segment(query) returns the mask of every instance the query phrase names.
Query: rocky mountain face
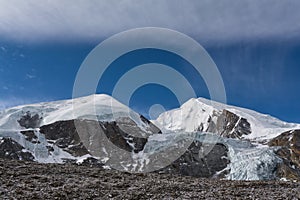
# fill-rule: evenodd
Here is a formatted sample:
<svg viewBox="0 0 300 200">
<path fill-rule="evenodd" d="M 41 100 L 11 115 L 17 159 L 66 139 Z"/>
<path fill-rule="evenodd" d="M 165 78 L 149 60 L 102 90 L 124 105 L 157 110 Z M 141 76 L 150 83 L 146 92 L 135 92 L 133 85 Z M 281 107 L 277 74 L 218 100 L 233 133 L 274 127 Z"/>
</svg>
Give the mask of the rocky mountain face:
<svg viewBox="0 0 300 200">
<path fill-rule="evenodd" d="M 72 160 L 75 162 L 81 159 L 90 159 L 90 157 L 98 157 L 107 160 L 113 152 L 106 143 L 110 142 L 125 152 L 134 153 L 138 153 L 143 149 L 148 137 L 153 134 L 161 134 L 160 130 L 148 120 L 144 117 L 132 111 L 128 108 L 107 95 L 94 95 L 73 100 L 75 101 L 70 100 L 29 105 L 22 106 L 6 110 L 0 113 L 0 137 L 4 138 L 6 143 L 6 139 L 13 141 L 17 145 L 14 154 L 21 150 L 21 146 L 36 162 L 69 162 Z M 1 151 L 4 155 L 14 150 L 5 148 Z M 92 112 L 97 112 L 95 117 Z M 107 141 L 101 141 L 106 138 Z M 86 161 L 80 161 L 81 164 Z M 26 159 L 21 157 L 18 159 Z"/>
<path fill-rule="evenodd" d="M 290 180 L 296 180 L 300 181 L 300 130 L 292 130 L 283 133 L 277 137 L 271 140 L 268 144 L 270 146 L 279 146 L 280 148 L 276 153 L 283 161 L 278 167 L 276 172 L 278 176 L 279 177 L 286 178 Z"/>
<path fill-rule="evenodd" d="M 10 159 L 17 160 L 32 161 L 34 160 L 34 156 L 29 152 L 26 152 L 26 149 L 22 146 L 10 138 L 8 137 L 9 138 L 4 138 L 0 139 L 0 158 Z"/>
<path fill-rule="evenodd" d="M 151 164 L 150 160 L 158 159 L 151 165 L 159 165 L 169 159 L 167 155 L 159 160 L 156 154 L 150 154 L 153 149 L 159 152 L 170 147 L 170 151 L 177 152 L 184 147 L 173 136 L 187 137 L 191 132 L 196 134 L 189 146 L 173 161 L 156 172 L 210 178 L 225 178 L 243 180 L 255 180 L 278 179 L 299 180 L 300 174 L 300 130 L 300 126 L 296 124 L 289 124 L 268 116 L 244 109 L 217 103 L 202 99 L 191 99 L 180 108 L 162 113 L 156 121 L 150 121 L 108 96 L 104 95 L 99 95 L 80 98 L 73 101 L 65 101 L 45 103 L 12 108 L 0 113 L 0 158 L 52 163 L 69 163 L 106 168 L 112 167 L 114 163 L 117 169 L 123 168 L 125 171 L 138 168 L 142 169 Z M 210 151 L 203 155 L 203 149 L 207 146 L 211 146 Z M 212 134 L 211 139 L 203 139 L 206 133 Z M 94 106 L 98 118 L 92 117 Z M 121 159 L 125 163 L 116 162 L 113 158 Z M 128 168 L 128 164 L 132 161 L 137 162 Z M 176 144 L 169 144 L 168 141 L 174 140 Z M 116 112 L 112 113 L 111 105 Z M 117 152 L 113 146 L 121 150 Z"/>
<path fill-rule="evenodd" d="M 136 127 L 130 119 L 130 124 L 126 124 L 128 132 L 130 129 L 130 125 L 132 130 L 136 131 L 135 134 L 139 133 L 141 137 L 135 137 L 131 135 L 119 126 L 125 126 L 125 123 L 120 124 L 117 122 L 106 122 L 87 120 L 75 120 L 61 121 L 51 124 L 40 127 L 40 133 L 42 133 L 50 144 L 56 145 L 58 147 L 69 153 L 73 156 L 76 157 L 85 155 L 90 154 L 89 149 L 90 145 L 85 145 L 82 143 L 88 143 L 91 141 L 86 141 L 92 137 L 96 137 L 104 133 L 107 138 L 115 145 L 120 148 L 126 151 L 138 153 L 143 149 L 148 139 L 143 137 L 141 133 L 146 134 L 146 133 Z M 84 130 L 87 135 L 80 135 L 77 130 Z M 153 126 L 153 133 L 159 133 L 159 129 Z M 98 138 L 94 138 L 95 140 Z"/>
<path fill-rule="evenodd" d="M 172 130 L 196 131 L 215 133 L 221 136 L 231 138 L 237 138 L 239 139 L 246 135 L 251 134 L 251 126 L 247 119 L 240 116 L 226 109 L 215 109 L 202 104 L 198 105 L 193 102 L 186 102 L 187 105 L 183 105 L 180 111 L 176 110 L 173 114 L 172 111 L 167 112 L 162 114 L 154 123 L 160 127 Z M 181 124 L 173 124 L 174 120 L 176 122 L 181 121 Z M 176 119 L 178 115 L 182 117 L 180 119 Z M 196 109 L 190 109 L 196 106 Z"/>
<path fill-rule="evenodd" d="M 198 141 L 194 141 L 190 146 L 185 153 L 176 160 L 170 165 L 158 171 L 161 173 L 166 173 L 183 175 L 196 177 L 209 178 L 224 178 L 227 171 L 222 172 L 227 166 L 231 162 L 228 158 L 228 151 L 227 147 L 223 144 L 219 143 L 215 144 L 211 151 L 207 155 L 201 156 L 201 150 L 205 144 Z"/>
<path fill-rule="evenodd" d="M 206 130 L 203 131 L 207 132 L 216 133 L 220 135 L 221 136 L 231 138 L 241 138 L 242 136 L 251 134 L 251 127 L 250 123 L 246 119 L 235 114 L 229 111 L 224 109 L 219 115 L 216 115 L 216 121 L 212 120 L 214 118 L 212 117 L 211 116 L 207 122 L 209 124 Z"/>
<path fill-rule="evenodd" d="M 49 155 L 53 154 L 55 146 L 68 153 L 74 157 L 78 157 L 91 154 L 92 153 L 90 149 L 95 149 L 91 144 L 91 138 L 99 142 L 101 138 L 102 133 L 115 145 L 119 148 L 129 152 L 137 153 L 142 151 L 147 141 L 147 137 L 143 136 L 150 133 L 142 130 L 130 119 L 124 119 L 124 118 L 116 121 L 108 122 L 79 119 L 55 122 L 55 123 L 42 126 L 34 130 L 20 131 L 20 133 L 24 135 L 27 141 L 34 144 L 39 143 L 38 135 L 42 135 L 48 143 L 47 148 Z M 158 128 L 151 124 L 150 131 L 151 129 L 152 134 L 158 134 L 161 132 Z M 29 127 L 30 122 L 26 124 L 26 128 L 37 128 L 35 127 Z M 140 137 L 132 136 L 131 132 L 134 132 L 134 135 L 139 135 Z M 86 135 L 81 135 L 83 131 Z M 97 144 L 97 146 L 105 146 L 103 145 Z M 110 153 L 105 150 L 108 155 Z M 33 124 L 37 124 L 34 121 Z M 78 133 L 80 130 L 81 134 Z"/>
</svg>

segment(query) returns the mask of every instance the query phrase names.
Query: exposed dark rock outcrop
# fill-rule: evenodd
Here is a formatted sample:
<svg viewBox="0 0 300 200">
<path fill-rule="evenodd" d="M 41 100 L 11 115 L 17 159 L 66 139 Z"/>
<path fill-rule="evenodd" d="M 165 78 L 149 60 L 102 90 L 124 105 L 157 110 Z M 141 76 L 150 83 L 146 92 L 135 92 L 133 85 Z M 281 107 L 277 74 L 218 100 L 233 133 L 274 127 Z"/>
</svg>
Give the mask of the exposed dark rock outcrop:
<svg viewBox="0 0 300 200">
<path fill-rule="evenodd" d="M 138 152 L 142 151 L 147 141 L 147 138 L 135 137 L 125 132 L 118 126 L 116 122 L 103 122 L 105 123 L 100 122 L 103 128 L 104 126 L 103 130 L 105 134 L 110 141 L 117 146 L 122 149 L 130 152 L 133 151 L 137 153 Z"/>
<path fill-rule="evenodd" d="M 24 135 L 26 140 L 34 144 L 39 143 L 40 143 L 38 140 L 38 138 L 35 133 L 35 131 L 31 130 L 27 130 L 29 131 L 21 131 L 21 135 L 22 134 Z"/>
<path fill-rule="evenodd" d="M 38 128 L 40 125 L 41 121 L 43 118 L 38 115 L 40 114 L 36 114 L 32 115 L 29 111 L 25 113 L 18 121 L 18 122 L 20 126 L 28 129 L 29 128 Z"/>
<path fill-rule="evenodd" d="M 211 178 L 217 176 L 217 172 L 220 172 L 226 168 L 229 163 L 227 156 L 228 150 L 226 146 L 222 144 L 218 143 L 214 145 L 209 153 L 203 157 L 201 154 L 204 144 L 200 142 L 196 141 L 191 144 L 191 145 L 185 153 L 179 158 L 170 165 L 160 171 L 161 173 L 165 173 L 178 174 L 196 177 Z M 225 174 L 220 174 L 221 176 Z"/>
<path fill-rule="evenodd" d="M 268 144 L 270 146 L 280 146 L 281 148 L 276 152 L 277 154 L 283 161 L 277 168 L 277 172 L 278 177 L 282 178 L 286 178 L 290 180 L 300 180 L 300 130 L 291 130 L 293 131 L 288 131 L 283 133 L 277 137 L 271 140 Z"/>
<path fill-rule="evenodd" d="M 10 159 L 19 160 L 32 161 L 34 160 L 34 156 L 30 153 L 23 150 L 26 150 L 19 144 L 10 138 L 3 138 L 1 139 L 0 140 L 0 158 Z"/>
<path fill-rule="evenodd" d="M 210 118 L 209 122 L 209 126 L 207 130 L 205 131 L 209 132 L 216 133 L 224 137 L 233 138 L 240 138 L 244 135 L 252 134 L 251 133 L 251 128 L 250 124 L 246 119 L 239 116 L 227 110 L 223 110 L 221 114 L 220 115 L 214 114 L 219 117 L 217 117 L 217 121 L 215 122 Z"/>
<path fill-rule="evenodd" d="M 154 133 L 162 133 L 160 129 L 157 127 L 155 125 L 142 115 L 140 115 L 140 118 L 143 122 L 149 126 L 149 131 L 153 132 Z"/>
<path fill-rule="evenodd" d="M 122 121 L 106 122 L 101 122 L 89 120 L 79 120 L 59 121 L 52 124 L 47 125 L 40 127 L 40 133 L 44 134 L 46 139 L 51 143 L 63 149 L 71 154 L 75 156 L 80 156 L 90 154 L 89 149 L 94 147 L 84 144 L 90 144 L 91 137 L 95 140 L 101 140 L 100 136 L 103 132 L 105 135 L 113 144 L 122 149 L 129 152 L 137 152 L 142 151 L 147 141 L 147 137 L 143 136 L 150 133 L 145 133 L 135 125 L 131 119 L 126 121 L 123 119 Z M 159 128 L 152 127 L 156 132 L 160 132 Z M 136 135 L 140 135 L 141 137 L 132 136 L 131 132 Z M 84 132 L 84 134 L 79 134 L 78 131 L 80 131 L 80 133 Z"/>
<path fill-rule="evenodd" d="M 90 157 L 86 159 L 82 162 L 78 164 L 77 162 L 77 164 L 81 166 L 94 167 L 102 168 L 104 165 L 102 162 L 92 157 Z"/>
<path fill-rule="evenodd" d="M 44 134 L 49 143 L 52 143 L 62 149 L 70 153 L 71 155 L 76 156 L 81 156 L 85 155 L 89 153 L 82 143 L 74 125 L 74 121 L 72 120 L 68 120 L 70 121 L 59 121 L 52 124 L 47 125 L 40 127 L 40 133 Z"/>
</svg>

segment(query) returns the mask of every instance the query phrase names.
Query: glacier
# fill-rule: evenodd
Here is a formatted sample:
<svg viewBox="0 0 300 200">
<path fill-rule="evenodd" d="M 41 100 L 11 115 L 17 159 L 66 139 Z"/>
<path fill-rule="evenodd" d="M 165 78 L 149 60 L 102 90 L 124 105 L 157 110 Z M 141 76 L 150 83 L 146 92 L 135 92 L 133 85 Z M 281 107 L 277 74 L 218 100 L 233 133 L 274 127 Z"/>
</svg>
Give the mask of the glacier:
<svg viewBox="0 0 300 200">
<path fill-rule="evenodd" d="M 214 145 L 218 143 L 224 144 L 228 149 L 228 156 L 230 160 L 228 167 L 223 170 L 227 170 L 230 172 L 226 175 L 226 179 L 231 180 L 272 180 L 276 178 L 274 172 L 277 165 L 283 161 L 274 153 L 279 148 L 275 147 L 270 147 L 266 145 L 254 144 L 248 141 L 242 141 L 238 139 L 224 138 L 212 133 L 196 132 L 170 132 L 157 136 L 151 136 L 149 142 L 146 144 L 144 152 L 147 153 L 153 154 L 166 149 L 178 149 L 179 141 L 187 138 L 208 144 Z"/>
</svg>

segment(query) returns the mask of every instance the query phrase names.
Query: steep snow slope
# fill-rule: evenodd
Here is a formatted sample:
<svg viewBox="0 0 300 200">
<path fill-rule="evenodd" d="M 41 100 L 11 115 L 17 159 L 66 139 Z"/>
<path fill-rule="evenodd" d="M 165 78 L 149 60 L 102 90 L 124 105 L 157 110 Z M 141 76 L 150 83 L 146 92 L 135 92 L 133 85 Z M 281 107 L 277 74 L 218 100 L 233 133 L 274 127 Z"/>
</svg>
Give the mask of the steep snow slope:
<svg viewBox="0 0 300 200">
<path fill-rule="evenodd" d="M 242 136 L 245 138 L 259 141 L 268 140 L 277 136 L 283 132 L 288 130 L 295 129 L 299 129 L 300 125 L 298 124 L 284 122 L 277 119 L 268 115 L 263 114 L 247 109 L 227 105 L 213 101 L 202 98 L 197 99 L 193 98 L 183 104 L 180 108 L 172 110 L 166 112 L 161 114 L 153 123 L 162 129 L 172 131 L 178 130 L 182 131 L 191 132 L 198 130 L 201 126 L 201 129 L 205 130 L 209 129 L 210 121 L 216 122 L 218 118 L 224 110 L 231 112 L 242 118 L 246 119 L 250 124 L 251 134 Z"/>
</svg>

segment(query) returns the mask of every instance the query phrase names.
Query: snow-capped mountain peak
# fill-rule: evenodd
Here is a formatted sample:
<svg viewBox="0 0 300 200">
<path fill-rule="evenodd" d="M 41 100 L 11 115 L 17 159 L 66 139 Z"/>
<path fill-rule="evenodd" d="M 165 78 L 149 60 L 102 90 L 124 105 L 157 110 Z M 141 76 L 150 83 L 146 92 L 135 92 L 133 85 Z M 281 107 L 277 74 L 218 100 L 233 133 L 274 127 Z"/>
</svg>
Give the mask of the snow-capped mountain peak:
<svg viewBox="0 0 300 200">
<path fill-rule="evenodd" d="M 277 136 L 283 132 L 293 129 L 299 129 L 300 125 L 298 124 L 284 122 L 278 119 L 268 115 L 259 113 L 248 109 L 228 105 L 202 98 L 192 98 L 181 106 L 180 108 L 168 111 L 163 113 L 155 120 L 152 122 L 163 130 L 168 131 L 174 131 L 179 130 L 188 132 L 199 131 L 216 132 L 220 131 L 224 131 L 224 128 L 228 130 L 228 134 L 241 131 L 249 126 L 249 129 L 246 134 L 240 135 L 241 137 L 253 140 L 263 141 L 264 140 L 268 140 Z M 225 134 L 220 132 L 219 132 L 219 134 Z"/>
<path fill-rule="evenodd" d="M 97 94 L 88 96 L 74 99 L 18 106 L 5 110 L 0 113 L 0 137 L 7 137 L 12 139 L 33 155 L 35 160 L 39 162 L 63 162 L 63 159 L 78 159 L 78 156 L 89 154 L 90 145 L 93 145 L 93 137 L 100 137 L 101 133 L 109 137 L 113 135 L 113 139 L 119 143 L 120 147 L 128 151 L 139 151 L 149 135 L 161 131 L 145 118 L 108 95 L 102 94 Z M 94 136 L 88 136 L 86 134 L 94 134 Z M 83 144 L 83 140 L 88 142 Z M 20 152 L 23 149 L 18 148 Z"/>
</svg>

